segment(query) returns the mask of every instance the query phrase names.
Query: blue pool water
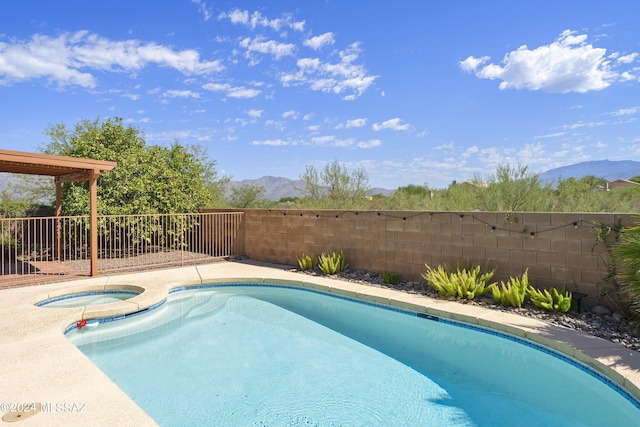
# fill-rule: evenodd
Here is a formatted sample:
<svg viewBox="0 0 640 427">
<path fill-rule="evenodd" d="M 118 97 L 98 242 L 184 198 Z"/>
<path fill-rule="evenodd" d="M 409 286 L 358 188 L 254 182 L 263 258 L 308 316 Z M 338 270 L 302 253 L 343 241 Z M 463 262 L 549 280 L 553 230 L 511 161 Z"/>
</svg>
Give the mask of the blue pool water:
<svg viewBox="0 0 640 427">
<path fill-rule="evenodd" d="M 166 303 L 146 313 L 104 323 L 91 330 L 70 329 L 67 337 L 161 426 L 515 426 L 636 426 L 640 417 L 639 403 L 597 374 L 526 341 L 435 318 L 431 318 L 302 289 L 268 286 L 211 286 L 171 293 Z"/>
<path fill-rule="evenodd" d="M 101 290 L 99 291 L 90 291 L 71 294 L 60 296 L 42 301 L 36 304 L 38 306 L 56 308 L 64 308 L 90 306 L 121 301 L 131 298 L 140 294 L 141 292 L 125 290 Z"/>
</svg>

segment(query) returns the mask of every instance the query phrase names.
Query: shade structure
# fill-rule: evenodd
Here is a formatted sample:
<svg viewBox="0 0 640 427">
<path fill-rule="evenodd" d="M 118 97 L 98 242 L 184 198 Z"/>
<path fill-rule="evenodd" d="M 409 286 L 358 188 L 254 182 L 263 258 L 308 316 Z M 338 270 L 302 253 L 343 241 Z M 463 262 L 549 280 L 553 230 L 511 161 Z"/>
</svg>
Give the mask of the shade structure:
<svg viewBox="0 0 640 427">
<path fill-rule="evenodd" d="M 32 153 L 0 149 L 0 172 L 49 176 L 55 177 L 56 191 L 56 215 L 61 216 L 61 185 L 66 182 L 89 182 L 90 196 L 90 267 L 92 276 L 98 276 L 97 257 L 97 179 L 102 172 L 111 170 L 117 166 L 116 162 Z"/>
</svg>

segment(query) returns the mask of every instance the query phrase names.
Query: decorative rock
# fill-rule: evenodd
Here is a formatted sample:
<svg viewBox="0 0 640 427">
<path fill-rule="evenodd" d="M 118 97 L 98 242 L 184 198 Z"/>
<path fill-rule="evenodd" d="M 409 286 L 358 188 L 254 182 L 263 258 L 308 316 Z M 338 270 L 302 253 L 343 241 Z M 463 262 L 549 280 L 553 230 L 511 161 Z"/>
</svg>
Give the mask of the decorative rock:
<svg viewBox="0 0 640 427">
<path fill-rule="evenodd" d="M 625 316 L 622 314 L 618 312 L 614 312 L 612 316 L 615 320 L 616 322 L 620 322 L 625 319 Z"/>
<path fill-rule="evenodd" d="M 607 315 L 611 314 L 611 310 L 607 307 L 601 305 L 597 305 L 593 307 L 592 306 L 591 311 L 592 313 L 598 315 Z"/>
</svg>

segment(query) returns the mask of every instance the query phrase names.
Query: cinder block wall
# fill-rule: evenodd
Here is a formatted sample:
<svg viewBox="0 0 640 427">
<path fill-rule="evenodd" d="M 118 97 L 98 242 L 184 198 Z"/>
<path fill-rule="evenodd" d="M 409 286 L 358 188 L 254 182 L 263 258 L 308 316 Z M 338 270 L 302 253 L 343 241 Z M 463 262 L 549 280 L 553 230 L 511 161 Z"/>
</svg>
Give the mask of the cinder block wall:
<svg viewBox="0 0 640 427">
<path fill-rule="evenodd" d="M 245 209 L 245 253 L 251 259 L 297 266 L 297 258 L 305 254 L 343 250 L 351 268 L 377 272 L 391 271 L 398 272 L 404 280 L 424 281 L 421 276 L 427 264 L 435 267 L 442 264 L 473 263 L 497 268 L 496 280 L 506 280 L 510 276 L 519 276 L 528 268 L 530 283 L 539 288 L 566 285 L 568 290 L 581 292 L 597 298 L 612 290 L 607 281 L 606 246 L 597 240 L 597 231 L 601 226 L 632 225 L 633 214 L 548 213 L 458 212 L 290 210 Z"/>
</svg>

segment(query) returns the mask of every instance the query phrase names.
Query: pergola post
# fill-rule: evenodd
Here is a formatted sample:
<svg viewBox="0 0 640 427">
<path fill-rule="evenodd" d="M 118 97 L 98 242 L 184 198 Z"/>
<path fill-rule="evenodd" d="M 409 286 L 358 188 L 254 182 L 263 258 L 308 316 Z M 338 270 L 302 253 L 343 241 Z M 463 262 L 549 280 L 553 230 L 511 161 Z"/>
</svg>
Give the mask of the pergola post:
<svg viewBox="0 0 640 427">
<path fill-rule="evenodd" d="M 61 224 L 60 217 L 62 213 L 62 183 L 55 179 L 55 193 L 56 201 L 55 212 L 56 218 L 55 222 L 56 236 L 56 248 L 54 258 L 58 260 L 60 259 L 62 250 L 61 245 Z"/>
<path fill-rule="evenodd" d="M 90 272 L 91 276 L 98 276 L 98 253 L 97 210 L 97 181 L 100 171 L 93 171 L 89 177 L 90 203 Z"/>
</svg>

